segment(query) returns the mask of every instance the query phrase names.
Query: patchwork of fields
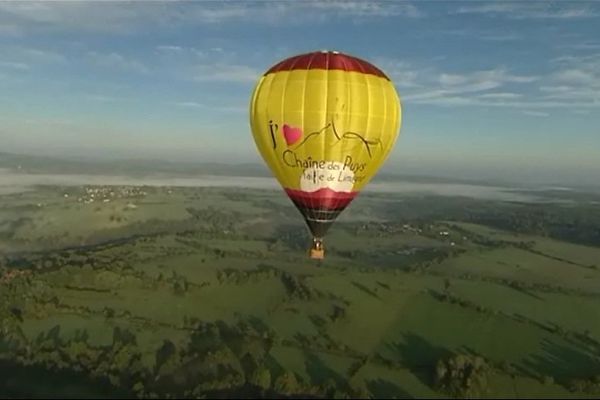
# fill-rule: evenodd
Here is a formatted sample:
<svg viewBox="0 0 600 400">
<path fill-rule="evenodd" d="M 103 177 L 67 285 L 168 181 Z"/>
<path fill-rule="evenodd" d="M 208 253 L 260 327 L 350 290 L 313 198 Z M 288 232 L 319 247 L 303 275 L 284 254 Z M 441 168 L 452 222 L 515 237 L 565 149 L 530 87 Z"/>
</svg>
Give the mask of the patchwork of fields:
<svg viewBox="0 0 600 400">
<path fill-rule="evenodd" d="M 356 200 L 335 224 L 326 240 L 327 258 L 319 264 L 306 258 L 308 235 L 299 214 L 281 192 L 236 189 L 146 188 L 134 192 L 102 187 L 93 203 L 86 188 L 41 187 L 34 191 L 2 196 L 0 207 L 0 364 L 10 378 L 0 383 L 0 392 L 12 396 L 187 396 L 239 396 L 380 397 L 393 398 L 471 396 L 521 398 L 525 397 L 598 398 L 600 386 L 600 247 L 572 243 L 533 233 L 515 233 L 457 219 L 433 218 L 418 197 L 364 196 Z M 458 380 L 446 378 L 439 365 L 458 356 L 466 366 L 482 364 Z M 394 216 L 395 206 L 406 208 L 409 201 L 415 212 Z M 34 388 L 26 381 L 30 378 L 41 383 Z"/>
</svg>

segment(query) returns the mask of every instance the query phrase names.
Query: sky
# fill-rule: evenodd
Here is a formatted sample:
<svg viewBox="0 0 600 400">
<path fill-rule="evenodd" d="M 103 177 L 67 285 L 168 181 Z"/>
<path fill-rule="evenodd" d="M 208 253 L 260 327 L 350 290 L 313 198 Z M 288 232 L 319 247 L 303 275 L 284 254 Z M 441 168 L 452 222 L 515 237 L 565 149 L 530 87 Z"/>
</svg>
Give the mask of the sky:
<svg viewBox="0 0 600 400">
<path fill-rule="evenodd" d="M 230 163 L 261 162 L 250 134 L 248 107 L 251 93 L 259 77 L 275 63 L 299 53 L 320 50 L 336 50 L 368 60 L 382 69 L 394 81 L 402 102 L 403 120 L 399 139 L 384 167 L 386 171 L 409 174 L 542 182 L 598 184 L 600 175 L 600 2 L 559 1 L 480 2 L 426 1 L 341 1 L 49 2 L 0 2 L 0 151 L 91 158 L 153 158 L 177 161 L 220 161 Z"/>
</svg>

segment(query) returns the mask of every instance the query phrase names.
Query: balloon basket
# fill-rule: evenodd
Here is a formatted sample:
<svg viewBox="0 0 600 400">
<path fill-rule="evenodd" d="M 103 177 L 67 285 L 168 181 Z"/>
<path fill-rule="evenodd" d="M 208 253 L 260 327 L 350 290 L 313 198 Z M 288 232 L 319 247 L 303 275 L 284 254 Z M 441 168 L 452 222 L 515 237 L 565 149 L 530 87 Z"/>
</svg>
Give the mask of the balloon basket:
<svg viewBox="0 0 600 400">
<path fill-rule="evenodd" d="M 322 239 L 314 238 L 313 241 L 312 246 L 309 253 L 311 259 L 321 260 L 324 259 L 324 249 L 322 241 Z"/>
</svg>

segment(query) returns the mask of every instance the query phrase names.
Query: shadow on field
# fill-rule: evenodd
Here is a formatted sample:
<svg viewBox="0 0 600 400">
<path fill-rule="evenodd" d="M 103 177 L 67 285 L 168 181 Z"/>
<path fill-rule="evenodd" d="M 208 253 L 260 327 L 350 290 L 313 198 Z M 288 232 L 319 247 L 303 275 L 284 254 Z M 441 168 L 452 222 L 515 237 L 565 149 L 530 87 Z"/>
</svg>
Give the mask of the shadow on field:
<svg viewBox="0 0 600 400">
<path fill-rule="evenodd" d="M 269 354 L 267 354 L 264 360 L 264 366 L 271 371 L 272 376 L 278 376 L 284 373 L 285 371 L 284 367 L 272 356 Z"/>
<path fill-rule="evenodd" d="M 260 333 L 269 332 L 270 330 L 269 326 L 261 319 L 258 318 L 250 315 L 251 316 L 245 316 L 247 321 L 253 329 Z"/>
<path fill-rule="evenodd" d="M 353 281 L 352 280 L 352 285 L 363 292 L 375 298 L 380 299 L 378 295 L 373 291 L 367 287 L 357 282 Z"/>
<path fill-rule="evenodd" d="M 434 386 L 434 373 L 436 364 L 439 359 L 451 356 L 453 353 L 447 349 L 433 345 L 423 338 L 412 333 L 403 334 L 403 341 L 389 344 L 390 349 L 398 355 L 398 359 L 425 385 L 431 388 Z"/>
<path fill-rule="evenodd" d="M 577 339 L 570 339 L 568 345 L 559 344 L 546 339 L 541 343 L 544 351 L 543 355 L 535 354 L 523 361 L 523 366 L 530 371 L 540 375 L 553 377 L 558 383 L 565 384 L 569 379 L 576 378 L 588 377 L 600 374 L 600 361 L 594 358 L 586 344 Z"/>
<path fill-rule="evenodd" d="M 323 361 L 317 356 L 309 352 L 304 352 L 305 362 L 305 367 L 313 385 L 318 385 L 322 384 L 330 379 L 335 382 L 338 387 L 342 387 L 346 386 L 346 381 L 343 377 L 323 363 Z"/>
<path fill-rule="evenodd" d="M 513 313 L 512 318 L 521 323 L 529 324 L 534 326 L 542 330 L 549 332 L 555 332 L 556 329 L 554 324 L 550 322 L 546 324 L 537 321 L 533 319 L 523 315 L 519 313 Z"/>
<path fill-rule="evenodd" d="M 412 399 L 413 397 L 401 388 L 395 384 L 385 380 L 381 379 L 367 381 L 367 386 L 368 390 L 372 393 L 375 398 L 381 398 L 385 399 L 387 398 Z"/>
<path fill-rule="evenodd" d="M 526 289 L 514 284 L 507 284 L 503 286 L 516 291 L 524 295 L 535 299 L 541 301 L 545 301 L 545 299 Z"/>
<path fill-rule="evenodd" d="M 9 360 L 0 360 L 0 394 L 0 398 L 64 399 L 135 398 L 133 393 L 113 387 L 107 380 L 93 379 L 82 373 L 73 372 L 64 370 L 59 371 L 39 366 L 24 366 Z"/>
</svg>

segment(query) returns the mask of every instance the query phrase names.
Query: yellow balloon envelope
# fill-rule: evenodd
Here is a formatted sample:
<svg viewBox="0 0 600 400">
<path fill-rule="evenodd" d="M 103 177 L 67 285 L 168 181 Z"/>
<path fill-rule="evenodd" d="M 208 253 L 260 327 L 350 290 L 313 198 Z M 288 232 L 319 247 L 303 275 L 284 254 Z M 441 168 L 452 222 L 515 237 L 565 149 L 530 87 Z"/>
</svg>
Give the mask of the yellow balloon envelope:
<svg viewBox="0 0 600 400">
<path fill-rule="evenodd" d="M 398 136 L 401 122 L 401 109 L 399 97 L 391 80 L 379 69 L 366 61 L 343 53 L 322 51 L 299 55 L 286 59 L 270 68 L 259 80 L 253 93 L 250 109 L 250 122 L 255 142 L 261 155 L 295 205 L 303 215 L 314 237 L 311 255 L 315 258 L 323 258 L 322 238 L 336 218 L 349 204 L 377 172 L 387 157 Z"/>
</svg>

